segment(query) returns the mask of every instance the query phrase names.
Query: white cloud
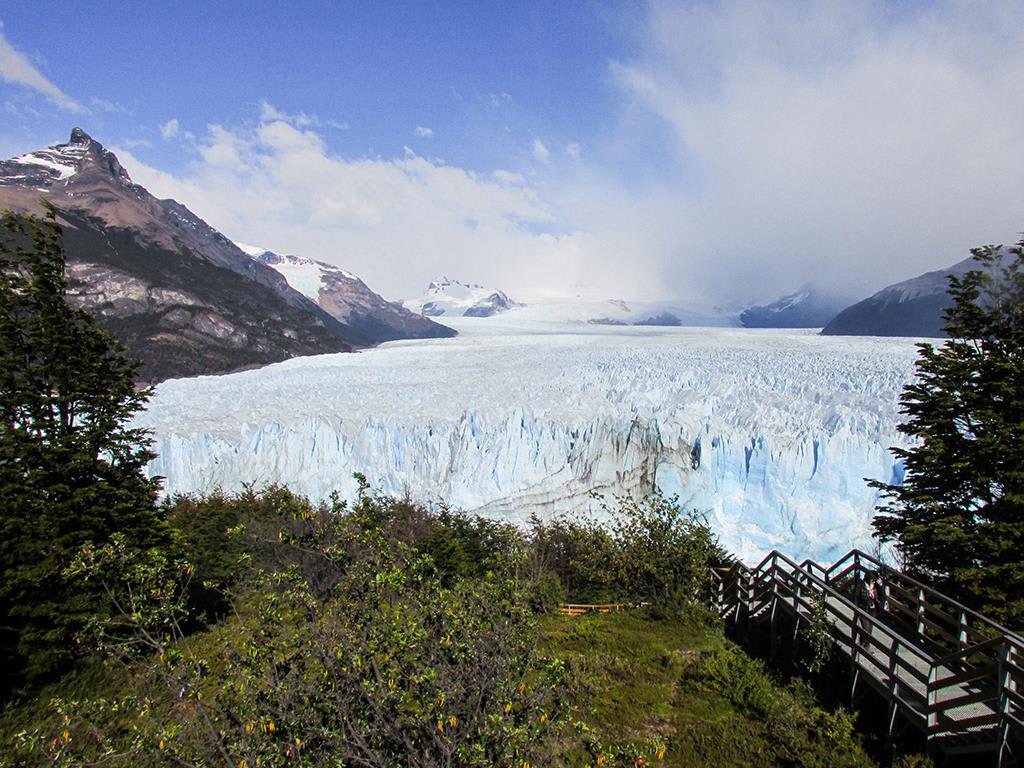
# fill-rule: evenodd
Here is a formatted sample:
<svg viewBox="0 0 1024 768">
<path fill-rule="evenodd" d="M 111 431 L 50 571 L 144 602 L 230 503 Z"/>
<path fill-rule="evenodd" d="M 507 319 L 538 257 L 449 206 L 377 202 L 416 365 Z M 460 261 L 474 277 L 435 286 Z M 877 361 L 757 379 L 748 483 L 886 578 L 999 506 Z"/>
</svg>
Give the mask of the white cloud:
<svg viewBox="0 0 1024 768">
<path fill-rule="evenodd" d="M 233 129 L 213 124 L 196 144 L 200 159 L 182 175 L 172 175 L 147 166 L 125 149 L 116 150 L 135 180 L 159 196 L 176 198 L 230 237 L 279 251 L 306 255 L 350 268 L 391 299 L 417 294 L 438 274 L 449 274 L 501 286 L 519 293 L 532 287 L 576 281 L 589 269 L 590 237 L 582 232 L 550 233 L 561 229 L 558 212 L 518 175 L 505 171 L 489 176 L 427 159 L 410 150 L 397 158 L 347 158 L 332 154 L 319 132 L 280 120 L 263 120 L 253 129 Z"/>
<path fill-rule="evenodd" d="M 720 295 L 782 292 L 812 278 L 862 293 L 963 258 L 971 245 L 1010 238 L 1023 226 L 1019 180 L 1024 173 L 1024 104 L 1019 95 L 1024 76 L 1024 5 L 1013 1 L 973 4 L 942 2 L 895 11 L 885 3 L 842 0 L 821 4 L 741 2 L 718 4 L 654 2 L 640 32 L 641 52 L 631 61 L 613 63 L 611 72 L 629 101 L 623 115 L 651 114 L 650 131 L 667 125 L 673 143 L 662 154 L 679 160 L 663 194 L 674 201 L 669 219 L 653 222 L 674 246 L 657 259 L 665 284 L 690 283 Z"/>
<path fill-rule="evenodd" d="M 579 143 L 572 142 L 566 145 L 565 149 L 566 153 L 572 160 L 577 161 L 581 160 L 581 147 Z"/>
<path fill-rule="evenodd" d="M 265 122 L 274 121 L 282 121 L 296 125 L 300 127 L 307 127 L 319 124 L 319 120 L 314 116 L 301 112 L 295 115 L 291 115 L 279 110 L 265 100 L 260 102 L 259 106 L 260 110 L 260 120 Z"/>
<path fill-rule="evenodd" d="M 180 128 L 180 124 L 177 118 L 173 118 L 159 126 L 160 134 L 164 140 L 169 140 L 175 137 L 179 132 Z"/>
<path fill-rule="evenodd" d="M 434 132 L 430 127 L 416 126 L 415 131 L 416 135 L 420 137 L 429 140 L 434 138 Z"/>
<path fill-rule="evenodd" d="M 243 173 L 247 171 L 253 161 L 251 157 L 251 145 L 241 136 L 219 125 L 215 124 L 208 127 L 208 134 L 206 140 L 198 145 L 199 152 L 206 164 L 212 168 L 218 168 Z M 287 127 L 287 123 L 274 123 L 273 125 Z"/>
<path fill-rule="evenodd" d="M 539 137 L 535 137 L 532 142 L 531 149 L 534 158 L 540 162 L 545 164 L 549 163 L 550 151 L 543 141 Z"/>
<path fill-rule="evenodd" d="M 349 130 L 351 127 L 349 123 L 335 120 L 323 120 L 316 115 L 303 112 L 292 114 L 281 111 L 264 99 L 259 103 L 260 115 L 260 120 L 264 122 L 282 121 L 300 128 L 321 127 L 328 127 L 340 130 Z"/>
<path fill-rule="evenodd" d="M 83 106 L 66 94 L 39 71 L 25 55 L 15 49 L 6 39 L 0 26 L 0 78 L 6 82 L 27 87 L 38 92 L 59 108 L 74 113 L 80 113 L 85 111 Z"/>
<path fill-rule="evenodd" d="M 525 179 L 521 174 L 501 169 L 497 169 L 492 174 L 495 179 L 502 183 L 516 185 L 521 185 L 526 183 Z"/>
</svg>

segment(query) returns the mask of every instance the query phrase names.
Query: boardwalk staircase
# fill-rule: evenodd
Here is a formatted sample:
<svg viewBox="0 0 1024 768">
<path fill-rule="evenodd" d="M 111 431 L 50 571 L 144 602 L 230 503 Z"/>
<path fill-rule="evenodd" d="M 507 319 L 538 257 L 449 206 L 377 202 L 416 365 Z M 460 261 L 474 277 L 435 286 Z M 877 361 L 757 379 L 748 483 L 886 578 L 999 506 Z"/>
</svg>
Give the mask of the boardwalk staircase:
<svg viewBox="0 0 1024 768">
<path fill-rule="evenodd" d="M 773 654 L 781 641 L 796 644 L 801 628 L 816 620 L 827 624 L 836 651 L 849 663 L 851 701 L 868 686 L 887 703 L 889 734 L 898 726 L 915 728 L 927 739 L 929 750 L 938 756 L 974 755 L 971 764 L 1007 767 L 1024 763 L 1024 639 L 930 587 L 887 566 L 864 552 L 853 550 L 828 568 L 808 560 L 799 564 L 775 550 L 753 568 L 738 562 L 714 571 L 715 589 L 713 599 L 720 617 L 741 627 L 767 626 Z M 873 602 L 866 599 L 866 583 L 879 585 Z"/>
</svg>

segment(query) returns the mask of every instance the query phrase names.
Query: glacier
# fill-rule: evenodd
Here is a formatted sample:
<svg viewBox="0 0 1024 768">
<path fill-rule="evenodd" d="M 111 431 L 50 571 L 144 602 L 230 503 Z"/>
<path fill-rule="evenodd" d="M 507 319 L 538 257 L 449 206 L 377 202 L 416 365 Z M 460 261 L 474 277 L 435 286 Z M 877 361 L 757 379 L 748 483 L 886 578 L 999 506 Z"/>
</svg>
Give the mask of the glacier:
<svg viewBox="0 0 1024 768">
<path fill-rule="evenodd" d="M 389 343 L 360 353 L 305 357 L 235 374 L 165 381 L 136 423 L 151 430 L 157 455 L 147 472 L 164 478 L 164 493 L 198 493 L 280 483 L 314 499 L 355 496 L 354 472 L 363 472 L 375 489 L 519 523 L 562 513 L 602 515 L 598 495 L 641 494 L 656 487 L 706 516 L 724 546 L 748 561 L 776 547 L 793 556 L 827 560 L 869 540 L 876 495 L 863 478 L 900 482 L 903 470 L 888 448 L 907 443 L 897 431 L 899 393 L 914 375 L 915 339 L 824 337 L 812 331 L 717 328 L 646 328 L 462 318 L 457 338 Z"/>
</svg>

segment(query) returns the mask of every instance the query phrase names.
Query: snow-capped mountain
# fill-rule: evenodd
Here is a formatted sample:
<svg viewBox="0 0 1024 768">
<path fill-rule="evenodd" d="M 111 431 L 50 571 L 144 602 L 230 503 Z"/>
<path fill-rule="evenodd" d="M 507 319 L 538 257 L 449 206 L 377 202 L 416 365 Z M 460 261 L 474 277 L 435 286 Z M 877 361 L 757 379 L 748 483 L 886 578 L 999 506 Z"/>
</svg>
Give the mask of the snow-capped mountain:
<svg viewBox="0 0 1024 768">
<path fill-rule="evenodd" d="M 90 137 L 79 128 L 74 128 L 68 143 L 50 147 L 0 162 L 0 186 L 30 186 L 41 192 L 48 191 L 54 183 L 66 182 L 80 171 L 90 149 Z M 128 175 L 119 165 L 108 167 L 112 174 L 125 184 L 130 182 Z"/>
<path fill-rule="evenodd" d="M 971 256 L 946 269 L 929 272 L 887 287 L 867 298 L 846 308 L 824 327 L 822 333 L 826 335 L 859 335 L 933 337 L 945 337 L 943 311 L 952 304 L 948 291 L 950 274 L 961 275 L 979 266 Z"/>
<path fill-rule="evenodd" d="M 268 250 L 244 244 L 238 244 L 240 248 L 256 260 L 273 268 L 283 276 L 292 287 L 310 299 L 349 329 L 351 338 L 358 343 L 371 344 L 398 339 L 450 337 L 456 335 L 456 331 L 404 308 L 401 304 L 389 302 L 373 291 L 357 276 L 334 265 L 308 258 L 292 255 L 280 255 Z"/>
<path fill-rule="evenodd" d="M 454 316 L 477 317 L 489 317 L 519 305 L 512 301 L 503 291 L 484 287 L 478 284 L 466 283 L 444 277 L 430 283 L 425 293 L 420 297 L 404 301 L 404 307 L 428 317 Z"/>
<path fill-rule="evenodd" d="M 850 298 L 830 294 L 807 283 L 797 291 L 782 297 L 770 304 L 749 307 L 740 314 L 740 322 L 744 327 L 757 328 L 822 328 L 844 308 L 850 304 Z"/>
<path fill-rule="evenodd" d="M 715 307 L 704 308 L 687 301 L 626 300 L 607 296 L 603 291 L 590 287 L 575 286 L 570 293 L 556 293 L 542 290 L 526 298 L 525 303 L 513 301 L 502 291 L 445 278 L 431 282 L 424 295 L 403 302 L 404 307 L 427 316 L 441 317 L 454 324 L 458 317 L 505 317 L 523 322 L 588 323 L 598 325 L 627 326 L 734 326 L 738 324 L 736 310 L 725 310 Z"/>
<path fill-rule="evenodd" d="M 574 323 L 587 323 L 596 325 L 665 327 L 671 326 L 708 327 L 726 327 L 738 325 L 737 311 L 705 306 L 684 300 L 668 301 L 640 300 L 602 297 L 598 291 L 588 291 L 570 296 L 544 296 L 529 300 L 525 306 L 515 308 L 507 315 L 517 320 Z"/>
<path fill-rule="evenodd" d="M 362 472 L 382 491 L 426 501 L 439 499 L 496 518 L 525 522 L 531 516 L 598 511 L 589 493 L 643 493 L 656 485 L 706 515 L 729 549 L 749 558 L 776 547 L 794 555 L 827 558 L 869 541 L 877 495 L 862 478 L 898 481 L 903 470 L 888 447 L 907 444 L 897 430 L 899 392 L 913 376 L 916 350 L 911 340 L 833 338 L 806 331 L 613 327 L 589 324 L 527 323 L 507 314 L 485 322 L 461 322 L 459 337 L 380 348 L 362 354 L 296 359 L 261 369 L 198 381 L 172 381 L 161 384 L 139 424 L 153 429 L 158 457 L 148 471 L 166 478 L 166 493 L 239 490 L 247 483 L 281 483 L 320 500 L 336 490 L 349 499 L 356 493 L 352 472 Z"/>
<path fill-rule="evenodd" d="M 0 206 L 21 213 L 42 214 L 41 197 L 54 204 L 64 233 L 70 301 L 94 314 L 99 324 L 114 333 L 143 364 L 140 374 L 145 381 L 154 382 L 170 377 L 222 372 L 267 364 L 296 356 L 351 350 L 353 342 L 347 339 L 344 326 L 288 284 L 277 271 L 248 257 L 224 236 L 175 200 L 159 200 L 131 179 L 116 157 L 79 128 L 73 129 L 68 142 L 0 162 Z"/>
</svg>

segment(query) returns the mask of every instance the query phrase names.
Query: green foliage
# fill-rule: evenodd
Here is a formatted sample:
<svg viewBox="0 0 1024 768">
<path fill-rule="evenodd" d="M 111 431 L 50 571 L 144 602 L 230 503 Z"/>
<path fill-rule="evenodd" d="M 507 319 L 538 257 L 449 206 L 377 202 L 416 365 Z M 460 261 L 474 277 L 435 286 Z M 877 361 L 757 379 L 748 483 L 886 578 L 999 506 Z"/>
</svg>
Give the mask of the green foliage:
<svg viewBox="0 0 1024 768">
<path fill-rule="evenodd" d="M 314 519 L 323 517 L 329 508 L 315 505 L 281 486 L 270 486 L 258 492 L 250 488 L 241 493 L 230 496 L 218 491 L 202 497 L 179 495 L 164 501 L 163 510 L 172 529 L 177 552 L 186 553 L 195 573 L 189 584 L 189 600 L 193 620 L 211 621 L 222 617 L 230 608 L 230 593 L 254 568 L 271 570 L 285 566 L 298 556 L 293 550 L 284 551 L 280 546 L 283 532 L 299 528 Z"/>
<path fill-rule="evenodd" d="M 372 495 L 364 477 L 357 475 L 359 490 L 353 507 L 335 498 L 330 504 L 316 505 L 281 486 L 271 486 L 258 491 L 251 488 L 233 496 L 218 491 L 203 497 L 177 496 L 166 501 L 163 507 L 174 529 L 180 551 L 187 552 L 197 574 L 191 588 L 195 605 L 207 608 L 213 617 L 223 615 L 227 605 L 225 593 L 233 588 L 250 569 L 278 570 L 297 560 L 309 559 L 309 555 L 293 548 L 280 546 L 282 532 L 293 534 L 313 520 L 327 521 L 339 515 L 347 515 L 350 522 L 363 530 L 376 530 L 391 543 L 405 545 L 428 557 L 435 573 L 446 586 L 470 577 L 481 577 L 490 572 L 513 573 L 526 545 L 520 532 L 512 525 L 467 515 L 444 508 L 435 513 L 409 500 Z"/>
<path fill-rule="evenodd" d="M 675 499 L 667 499 L 656 492 L 641 498 L 615 497 L 615 506 L 601 504 L 610 523 L 603 525 L 592 519 L 577 520 L 562 518 L 547 524 L 533 518 L 528 557 L 535 579 L 548 572 L 554 573 L 573 602 L 629 601 L 650 603 L 654 614 L 669 617 L 686 610 L 694 610 L 708 587 L 709 567 L 723 559 L 723 553 L 707 522 L 694 513 L 680 509 Z"/>
<path fill-rule="evenodd" d="M 556 572 L 543 572 L 539 577 L 528 582 L 526 586 L 526 599 L 531 608 L 537 613 L 546 614 L 555 613 L 562 603 L 566 603 L 567 595 Z"/>
<path fill-rule="evenodd" d="M 546 524 L 534 516 L 531 520 L 529 559 L 530 573 L 538 581 L 547 573 L 554 573 L 572 602 L 608 602 L 620 599 L 615 564 L 617 560 L 617 547 L 609 531 L 592 520 L 562 517 Z"/>
<path fill-rule="evenodd" d="M 47 726 L 25 729 L 20 738 L 22 758 L 75 766 L 84 762 L 260 765 L 475 766 L 543 764 L 549 748 L 548 733 L 559 718 L 560 663 L 536 657 L 534 617 L 509 575 L 494 572 L 445 585 L 430 558 L 394 537 L 396 529 L 378 523 L 404 511 L 386 509 L 392 502 L 363 494 L 354 507 L 313 508 L 275 490 L 269 495 L 291 514 L 270 538 L 267 509 L 260 514 L 265 529 L 248 532 L 273 568 L 260 569 L 234 583 L 231 614 L 219 625 L 201 634 L 186 631 L 191 566 L 171 561 L 157 550 L 139 554 L 116 538 L 107 546 L 82 552 L 71 571 L 103 588 L 120 609 L 114 620 L 94 624 L 99 645 L 123 667 L 135 693 L 56 702 Z"/>
<path fill-rule="evenodd" d="M 751 755 L 750 763 L 779 764 L 826 768 L 845 766 L 868 766 L 873 764 L 854 737 L 854 716 L 841 710 L 827 711 L 816 706 L 809 689 L 797 682 L 786 689 L 773 682 L 761 663 L 747 656 L 734 646 L 724 645 L 702 656 L 686 673 L 702 690 L 723 696 L 742 715 L 764 726 L 768 749 L 760 754 Z"/>
<path fill-rule="evenodd" d="M 434 519 L 428 534 L 417 541 L 410 542 L 431 559 L 440 577 L 447 583 L 453 583 L 459 579 L 474 576 L 482 576 L 491 571 L 505 573 L 513 570 L 522 552 L 523 542 L 521 534 L 513 525 L 442 509 Z"/>
<path fill-rule="evenodd" d="M 3 213 L 0 240 L 0 656 L 3 660 L 1 690 L 51 677 L 67 668 L 74 651 L 76 634 L 89 619 L 106 608 L 106 601 L 95 591 L 67 583 L 61 574 L 72 558 L 88 542 L 101 544 L 120 531 L 133 546 L 144 548 L 165 541 L 166 530 L 155 507 L 156 484 L 142 476 L 142 469 L 151 457 L 145 432 L 126 426 L 150 393 L 134 389 L 136 363 L 127 359 L 116 342 L 86 315 L 67 306 L 61 233 L 52 212 L 43 220 Z"/>
<path fill-rule="evenodd" d="M 763 668 L 724 638 L 719 628 L 691 621 L 656 619 L 643 611 L 565 619 L 561 617 L 547 619 L 543 647 L 565 661 L 572 693 L 570 714 L 563 726 L 562 750 L 554 764 L 627 768 L 643 765 L 688 768 L 695 766 L 872 766 L 853 732 L 853 718 L 844 712 L 829 712 L 819 707 L 806 686 L 779 684 Z"/>
<path fill-rule="evenodd" d="M 916 379 L 900 397 L 905 421 L 898 429 L 916 441 L 914 447 L 893 451 L 905 464 L 906 476 L 902 485 L 875 484 L 888 500 L 873 523 L 882 541 L 894 540 L 910 572 L 933 581 L 967 604 L 1013 626 L 1024 626 L 1024 442 L 1021 438 L 1024 413 L 1024 249 L 1024 243 L 1005 250 L 990 246 L 972 251 L 980 268 L 950 279 L 954 305 L 946 312 L 946 330 L 950 337 L 941 347 L 920 344 Z"/>
<path fill-rule="evenodd" d="M 691 607 L 705 596 L 709 587 L 710 567 L 722 561 L 724 553 L 717 543 L 717 538 L 706 521 L 696 513 L 681 510 L 676 499 L 667 499 L 656 492 L 639 499 L 616 497 L 617 508 L 612 511 L 612 533 L 618 546 L 619 572 L 627 596 L 638 601 L 649 601 L 655 615 L 668 616 Z"/>
<path fill-rule="evenodd" d="M 816 594 L 813 598 L 813 607 L 808 624 L 801 627 L 800 635 L 808 650 L 806 657 L 802 661 L 807 670 L 813 674 L 821 673 L 828 665 L 835 647 L 835 641 L 832 634 L 832 622 L 830 618 L 827 601 L 823 594 Z"/>
<path fill-rule="evenodd" d="M 433 512 L 409 501 L 373 495 L 363 479 L 356 502 L 314 505 L 282 488 L 168 500 L 162 508 L 173 524 L 174 545 L 142 549 L 117 532 L 103 544 L 81 547 L 65 572 L 82 589 L 104 594 L 116 610 L 93 617 L 81 634 L 105 653 L 105 667 L 84 668 L 0 720 L 12 735 L 13 765 L 163 765 L 516 766 L 852 765 L 869 764 L 852 735 L 852 718 L 819 709 L 805 689 L 781 686 L 727 641 L 696 600 L 704 586 L 704 572 L 721 554 L 703 523 L 662 498 L 618 499 L 607 528 L 590 521 L 535 522 L 529 532 L 443 509 Z M 660 605 L 624 613 L 572 619 L 549 615 L 539 636 L 536 614 L 552 611 L 565 597 L 563 574 L 581 590 Z"/>
</svg>

